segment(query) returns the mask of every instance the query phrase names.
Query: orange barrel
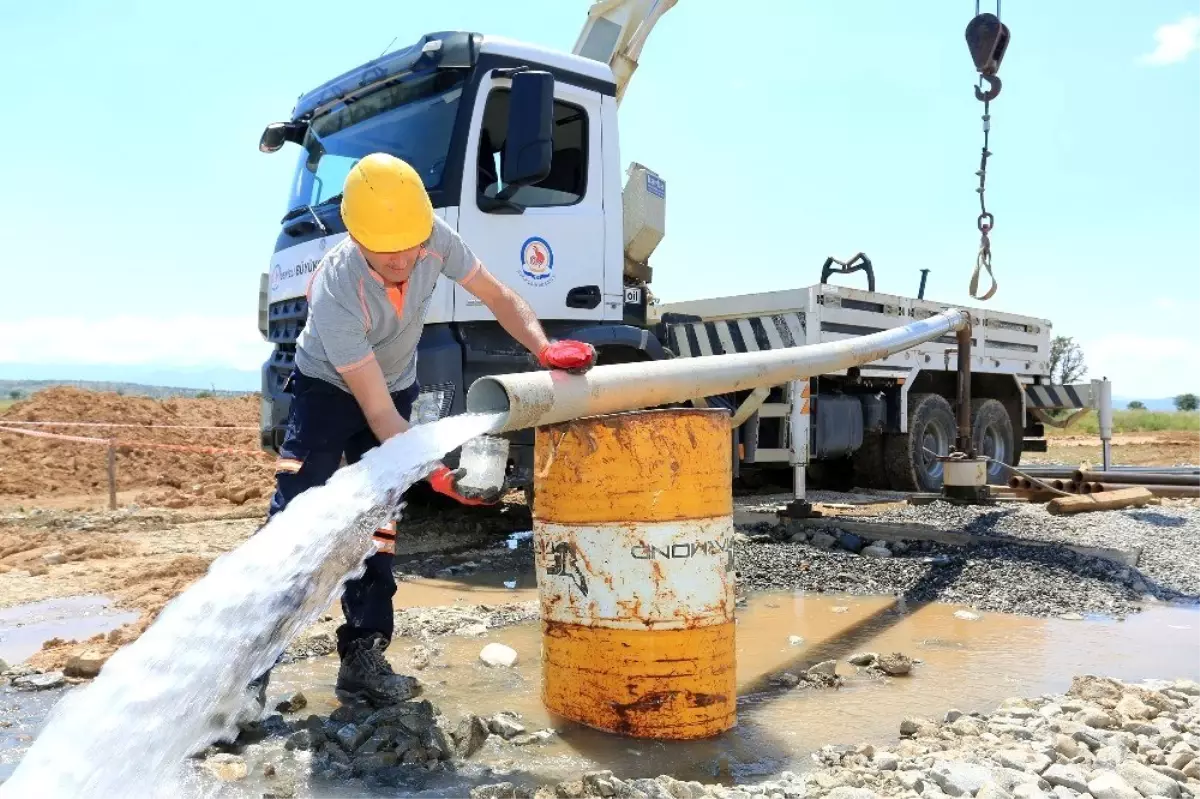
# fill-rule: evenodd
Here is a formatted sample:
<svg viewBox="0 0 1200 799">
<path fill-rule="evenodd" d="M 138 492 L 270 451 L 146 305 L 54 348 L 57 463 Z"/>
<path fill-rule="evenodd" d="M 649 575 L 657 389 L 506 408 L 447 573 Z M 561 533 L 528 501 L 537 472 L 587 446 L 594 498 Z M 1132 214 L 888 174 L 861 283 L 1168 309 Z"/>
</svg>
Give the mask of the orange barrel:
<svg viewBox="0 0 1200 799">
<path fill-rule="evenodd" d="M 598 729 L 641 738 L 694 739 L 712 736 L 732 728 L 736 722 L 733 529 L 729 414 L 725 411 L 688 408 L 632 412 L 591 418 L 538 428 L 535 449 L 534 549 L 543 623 L 543 700 L 548 709 L 564 717 Z"/>
</svg>

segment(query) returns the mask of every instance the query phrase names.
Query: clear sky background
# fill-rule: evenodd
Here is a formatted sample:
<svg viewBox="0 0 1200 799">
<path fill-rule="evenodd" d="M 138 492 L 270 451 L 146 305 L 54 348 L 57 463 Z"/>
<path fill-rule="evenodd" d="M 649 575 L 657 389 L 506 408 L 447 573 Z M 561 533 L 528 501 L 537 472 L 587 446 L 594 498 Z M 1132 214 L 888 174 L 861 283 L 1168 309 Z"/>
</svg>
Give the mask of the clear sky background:
<svg viewBox="0 0 1200 799">
<path fill-rule="evenodd" d="M 255 147 L 264 124 L 287 117 L 297 96 L 344 70 L 434 30 L 463 29 L 499 34 L 568 50 L 585 19 L 588 0 L 392 2 L 369 0 L 273 3 L 43 0 L 0 10 L 0 73 L 5 79 L 1 213 L 8 246 L 0 258 L 0 368 L 4 376 L 126 376 L 140 369 L 175 367 L 257 369 L 267 352 L 256 330 L 257 276 L 266 269 L 284 206 L 295 151 L 264 156 Z M 928 297 L 962 303 L 977 247 L 975 177 L 981 136 L 972 65 L 962 37 L 973 3 L 782 0 L 681 0 L 655 30 L 621 110 L 622 160 L 637 160 L 659 171 L 668 183 L 668 235 L 653 259 L 656 293 L 667 301 L 791 288 L 815 282 L 824 257 L 866 251 L 875 263 L 881 290 L 915 295 L 921 268 L 931 268 Z M 994 105 L 988 204 L 995 214 L 994 261 L 1001 287 L 991 307 L 1053 319 L 1055 331 L 1082 341 L 1093 376 L 1113 377 L 1118 395 L 1153 397 L 1200 389 L 1200 8 L 1183 0 L 1071 2 L 1007 0 L 1002 16 L 1014 33 L 1001 73 L 1005 89 Z"/>
</svg>

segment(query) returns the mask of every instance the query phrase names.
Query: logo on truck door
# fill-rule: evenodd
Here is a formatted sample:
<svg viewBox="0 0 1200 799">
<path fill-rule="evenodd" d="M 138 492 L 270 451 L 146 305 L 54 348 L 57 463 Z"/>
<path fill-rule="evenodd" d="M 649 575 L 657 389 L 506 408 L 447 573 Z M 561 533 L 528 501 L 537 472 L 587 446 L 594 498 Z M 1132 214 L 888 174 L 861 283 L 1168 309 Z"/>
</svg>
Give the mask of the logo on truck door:
<svg viewBox="0 0 1200 799">
<path fill-rule="evenodd" d="M 540 237 L 531 237 L 523 243 L 521 250 L 520 272 L 522 279 L 529 284 L 535 286 L 548 285 L 554 279 L 554 258 L 552 249 L 546 240 Z"/>
</svg>

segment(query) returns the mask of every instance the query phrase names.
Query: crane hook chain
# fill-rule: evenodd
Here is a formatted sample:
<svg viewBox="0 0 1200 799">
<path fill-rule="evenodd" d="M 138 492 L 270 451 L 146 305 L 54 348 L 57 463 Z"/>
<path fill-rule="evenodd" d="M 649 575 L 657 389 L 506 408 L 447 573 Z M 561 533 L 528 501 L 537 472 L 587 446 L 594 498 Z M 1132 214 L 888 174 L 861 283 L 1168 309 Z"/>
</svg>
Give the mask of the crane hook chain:
<svg viewBox="0 0 1200 799">
<path fill-rule="evenodd" d="M 969 291 L 972 298 L 982 301 L 990 299 L 997 292 L 998 284 L 993 273 L 990 234 L 995 224 L 994 215 L 986 209 L 987 160 L 992 154 L 988 147 L 991 123 L 990 104 L 1000 93 L 1001 83 L 997 73 L 1010 40 L 1009 28 L 999 20 L 1000 0 L 997 0 L 997 14 L 980 13 L 978 0 L 976 0 L 976 15 L 966 27 L 965 37 L 979 77 L 974 90 L 976 99 L 984 103 L 982 118 L 983 141 L 979 168 L 975 175 L 979 178 L 978 192 L 980 205 L 977 226 L 981 239 L 975 267 L 970 282 Z M 984 270 L 992 284 L 984 294 L 979 295 L 979 282 Z"/>
</svg>

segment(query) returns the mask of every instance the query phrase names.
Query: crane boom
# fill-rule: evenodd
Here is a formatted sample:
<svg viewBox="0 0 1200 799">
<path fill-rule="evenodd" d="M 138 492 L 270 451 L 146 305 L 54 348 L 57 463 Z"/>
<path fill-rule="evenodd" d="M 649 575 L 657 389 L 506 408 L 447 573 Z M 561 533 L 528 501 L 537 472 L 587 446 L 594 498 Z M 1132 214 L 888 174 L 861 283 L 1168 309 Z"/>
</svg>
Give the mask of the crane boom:
<svg viewBox="0 0 1200 799">
<path fill-rule="evenodd" d="M 619 104 L 638 63 L 642 48 L 659 18 L 674 6 L 677 0 L 596 0 L 588 11 L 588 17 L 572 52 L 577 55 L 608 64 L 613 72 L 616 84 L 616 99 Z"/>
</svg>

